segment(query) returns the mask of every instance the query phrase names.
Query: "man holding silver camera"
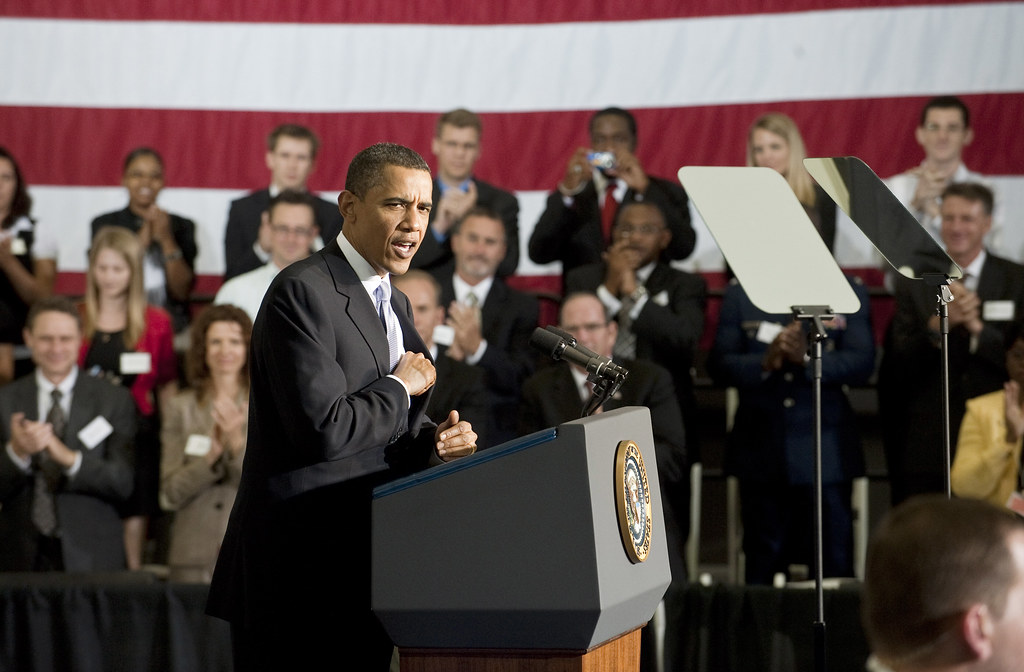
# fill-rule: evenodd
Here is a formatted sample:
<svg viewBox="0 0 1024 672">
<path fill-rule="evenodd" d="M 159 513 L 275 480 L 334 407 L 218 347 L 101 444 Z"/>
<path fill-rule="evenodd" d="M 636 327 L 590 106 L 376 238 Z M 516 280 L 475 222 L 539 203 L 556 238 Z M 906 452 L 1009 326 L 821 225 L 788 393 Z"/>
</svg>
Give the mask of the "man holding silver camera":
<svg viewBox="0 0 1024 672">
<path fill-rule="evenodd" d="M 529 256 L 536 263 L 562 262 L 563 275 L 578 266 L 601 261 L 609 242 L 616 211 L 624 202 L 647 202 L 656 205 L 665 214 L 666 224 L 672 235 L 670 244 L 664 252 L 664 259 L 684 259 L 693 251 L 696 237 L 690 223 L 687 195 L 679 184 L 648 175 L 635 154 L 637 135 L 636 121 L 631 113 L 621 108 L 612 107 L 596 112 L 590 120 L 590 148 L 578 148 L 569 159 L 565 174 L 557 189 L 550 194 L 545 210 L 535 227 L 529 243 Z"/>
</svg>

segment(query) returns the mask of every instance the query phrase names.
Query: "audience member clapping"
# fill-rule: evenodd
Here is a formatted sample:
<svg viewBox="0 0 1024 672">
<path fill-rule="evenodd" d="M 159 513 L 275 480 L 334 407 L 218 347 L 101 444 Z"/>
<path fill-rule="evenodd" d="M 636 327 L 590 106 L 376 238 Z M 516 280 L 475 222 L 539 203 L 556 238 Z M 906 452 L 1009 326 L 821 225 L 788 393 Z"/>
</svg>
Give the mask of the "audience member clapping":
<svg viewBox="0 0 1024 672">
<path fill-rule="evenodd" d="M 30 305 L 35 301 L 52 293 L 56 270 L 57 247 L 52 238 L 44 238 L 31 214 L 32 201 L 20 168 L 12 154 L 0 146 L 0 384 L 31 371 L 31 360 L 21 334 Z"/>
<path fill-rule="evenodd" d="M 189 322 L 188 302 L 194 279 L 194 263 L 197 252 L 194 221 L 164 211 L 157 203 L 157 198 L 164 186 L 164 164 L 160 155 L 152 148 L 140 147 L 131 151 L 124 161 L 122 183 L 128 191 L 129 205 L 122 210 L 101 215 L 92 221 L 90 234 L 94 237 L 103 226 L 119 226 L 137 234 L 144 251 L 144 278 L 146 294 L 151 304 L 163 307 L 172 315 L 175 333 L 183 331 Z"/>
<path fill-rule="evenodd" d="M 174 396 L 166 405 L 161 437 L 163 451 L 160 499 L 164 509 L 176 512 L 171 531 L 169 562 L 171 580 L 209 583 L 238 487 L 246 442 L 249 386 L 247 359 L 252 324 L 244 310 L 226 304 L 208 307 L 197 319 L 191 330 L 192 345 L 186 356 L 186 372 L 191 387 Z"/>
<path fill-rule="evenodd" d="M 142 246 L 139 237 L 120 227 L 104 227 L 95 237 L 90 251 L 85 302 L 85 334 L 79 356 L 79 364 L 86 374 L 105 378 L 130 389 L 138 411 L 139 426 L 135 444 L 136 487 L 134 496 L 124 510 L 126 555 L 129 569 L 136 569 L 141 566 L 149 516 L 160 514 L 157 499 L 159 460 L 159 433 L 158 396 L 168 396 L 174 392 L 177 376 L 171 319 L 163 309 L 147 304 L 142 279 Z"/>
<path fill-rule="evenodd" d="M 1006 335 L 1006 368 L 1010 379 L 1002 389 L 970 399 L 966 403 L 966 411 L 961 425 L 951 475 L 951 487 L 958 496 L 983 499 L 1000 506 L 1008 504 L 1011 498 L 1024 502 L 1019 496 L 1021 489 L 1021 450 L 1024 425 L 1024 322 L 1016 321 Z"/>
</svg>

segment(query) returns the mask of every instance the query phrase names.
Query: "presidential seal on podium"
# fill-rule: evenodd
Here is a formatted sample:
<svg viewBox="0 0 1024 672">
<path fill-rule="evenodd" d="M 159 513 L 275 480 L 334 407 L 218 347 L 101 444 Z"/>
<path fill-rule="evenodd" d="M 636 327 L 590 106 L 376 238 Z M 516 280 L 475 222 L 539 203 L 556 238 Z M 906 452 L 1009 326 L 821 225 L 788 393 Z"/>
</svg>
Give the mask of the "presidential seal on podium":
<svg viewBox="0 0 1024 672">
<path fill-rule="evenodd" d="M 627 556 L 634 564 L 645 561 L 649 553 L 652 533 L 651 504 L 648 479 L 643 457 L 639 448 L 633 440 L 620 441 L 616 450 L 615 469 L 615 481 L 616 503 L 620 532 Z"/>
</svg>

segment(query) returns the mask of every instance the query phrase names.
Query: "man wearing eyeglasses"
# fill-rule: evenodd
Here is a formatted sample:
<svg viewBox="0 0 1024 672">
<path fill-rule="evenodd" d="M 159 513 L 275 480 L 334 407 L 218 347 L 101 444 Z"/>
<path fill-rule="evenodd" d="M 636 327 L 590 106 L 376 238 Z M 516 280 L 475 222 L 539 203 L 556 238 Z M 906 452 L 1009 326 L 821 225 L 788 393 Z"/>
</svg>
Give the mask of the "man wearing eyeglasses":
<svg viewBox="0 0 1024 672">
<path fill-rule="evenodd" d="M 919 166 L 885 180 L 888 187 L 941 245 L 941 195 L 944 189 L 952 183 L 971 182 L 982 182 L 991 188 L 980 174 L 970 171 L 962 161 L 962 152 L 972 141 L 974 136 L 968 106 L 956 96 L 942 96 L 931 99 L 923 109 L 914 136 L 925 152 L 925 157 Z M 998 215 L 987 240 L 991 248 L 998 249 L 1000 228 Z"/>
<path fill-rule="evenodd" d="M 599 412 L 630 406 L 645 406 L 650 410 L 671 572 L 673 583 L 685 583 L 687 577 L 684 553 L 689 517 L 688 480 L 685 431 L 680 420 L 671 377 L 663 367 L 642 359 L 616 360 L 628 369 L 629 375 L 619 390 L 602 407 Z M 526 380 L 523 386 L 523 401 L 519 408 L 519 428 L 523 435 L 578 418 L 585 402 L 589 400 L 591 391 L 587 384 L 587 373 L 575 365 L 560 363 L 542 369 Z M 581 346 L 605 357 L 611 357 L 619 328 L 595 293 L 573 291 L 562 302 L 559 318 L 559 328 L 573 335 Z"/>
<path fill-rule="evenodd" d="M 254 320 L 269 286 L 280 270 L 294 262 L 305 258 L 311 253 L 311 246 L 317 234 L 313 197 L 304 192 L 284 190 L 272 199 L 268 211 L 270 235 L 270 260 L 264 265 L 230 279 L 219 290 L 214 300 L 214 304 L 233 304 L 243 309 Z"/>
</svg>

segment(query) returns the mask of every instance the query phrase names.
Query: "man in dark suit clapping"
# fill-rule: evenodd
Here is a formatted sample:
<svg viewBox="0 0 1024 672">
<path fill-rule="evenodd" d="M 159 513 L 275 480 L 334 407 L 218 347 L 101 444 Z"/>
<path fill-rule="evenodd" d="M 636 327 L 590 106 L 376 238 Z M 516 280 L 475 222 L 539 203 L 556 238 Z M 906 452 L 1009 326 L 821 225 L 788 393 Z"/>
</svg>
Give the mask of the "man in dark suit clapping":
<svg viewBox="0 0 1024 672">
<path fill-rule="evenodd" d="M 497 269 L 505 255 L 505 233 L 503 223 L 496 213 L 478 206 L 468 212 L 458 224 L 452 236 L 453 263 L 437 270 L 435 275 L 442 287 L 442 303 L 447 306 L 448 323 L 454 330 L 453 341 L 447 352 L 448 356 L 481 369 L 491 399 L 491 411 L 487 424 L 492 446 L 516 438 L 516 418 L 523 380 L 533 371 L 535 358 L 529 347 L 529 338 L 538 321 L 538 304 L 535 298 L 511 288 L 497 275 Z"/>
<path fill-rule="evenodd" d="M 84 374 L 76 365 L 82 337 L 81 320 L 76 308 L 66 298 L 54 297 L 38 301 L 29 311 L 24 335 L 37 371 L 0 388 L 0 444 L 6 445 L 6 455 L 0 456 L 0 571 L 112 571 L 125 569 L 123 527 L 117 506 L 131 495 L 134 475 L 131 448 L 135 432 L 135 406 L 126 388 Z"/>
</svg>

